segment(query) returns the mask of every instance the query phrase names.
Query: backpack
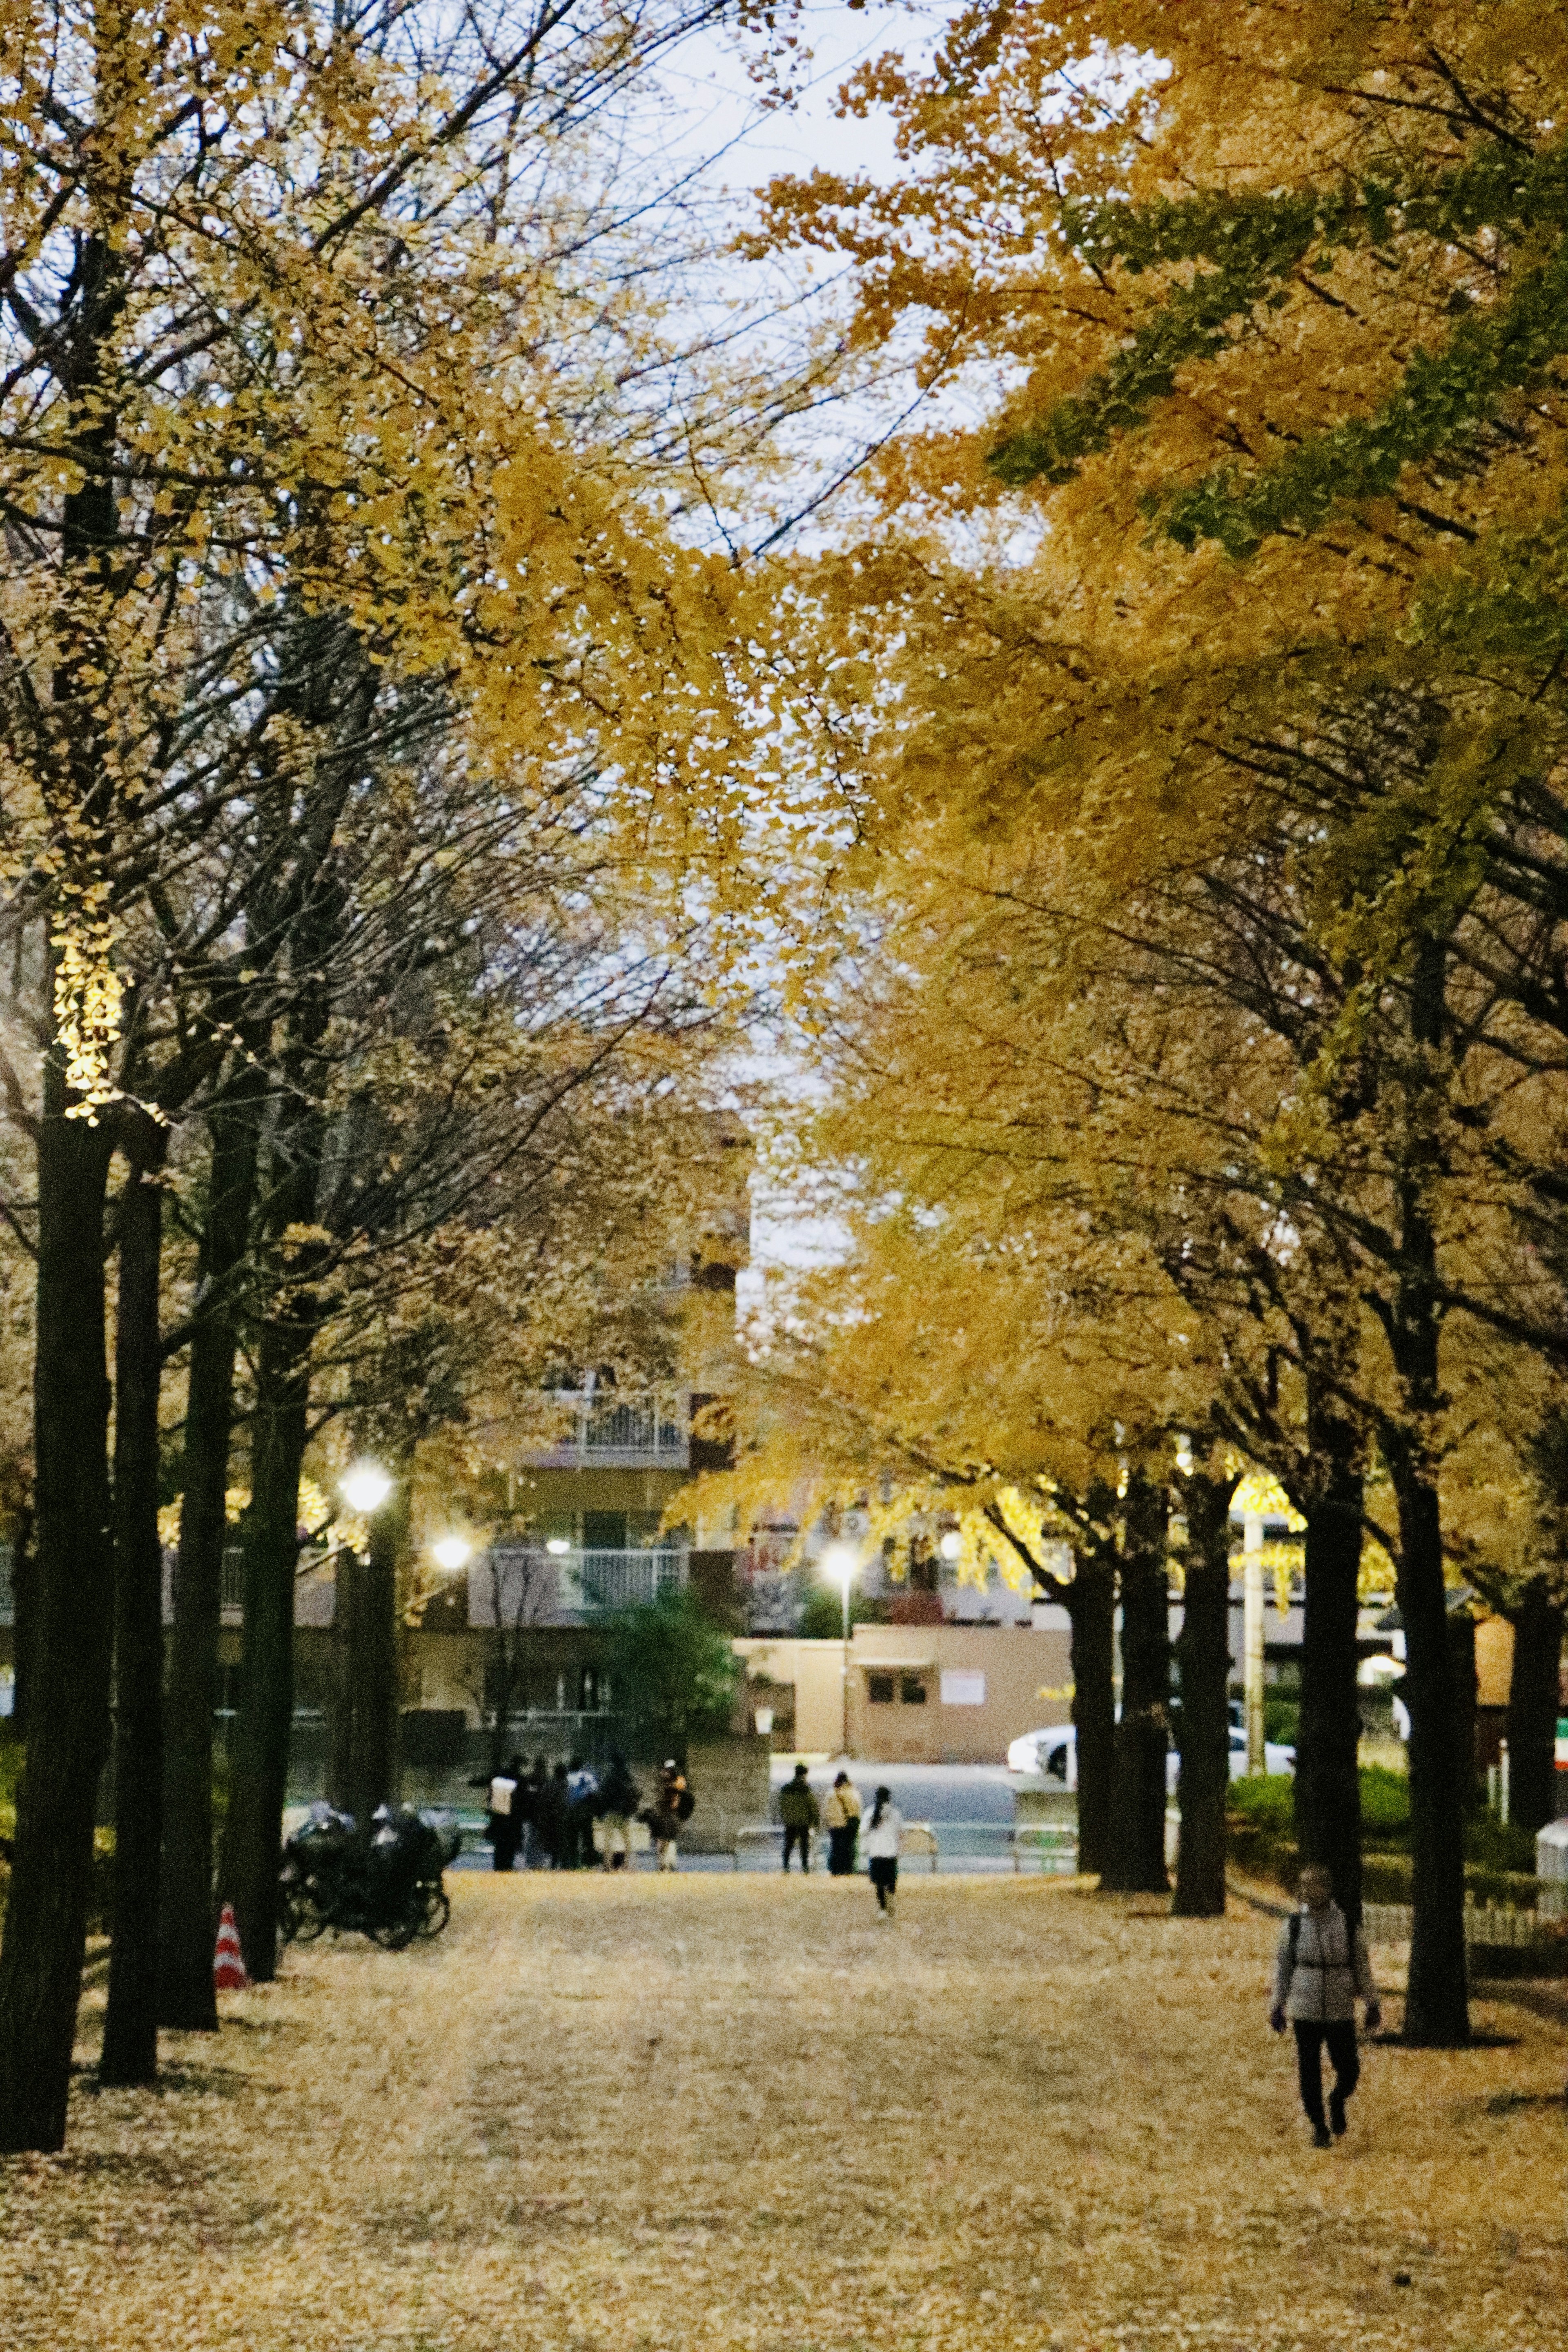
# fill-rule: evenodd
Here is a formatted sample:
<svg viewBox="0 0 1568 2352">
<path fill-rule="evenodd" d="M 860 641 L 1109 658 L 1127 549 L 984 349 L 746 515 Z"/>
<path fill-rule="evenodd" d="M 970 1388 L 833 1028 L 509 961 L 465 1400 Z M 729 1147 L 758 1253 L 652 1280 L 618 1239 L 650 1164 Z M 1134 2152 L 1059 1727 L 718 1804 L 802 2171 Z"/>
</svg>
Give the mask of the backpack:
<svg viewBox="0 0 1568 2352">
<path fill-rule="evenodd" d="M 688 1786 L 682 1789 L 676 1797 L 674 1810 L 678 1820 L 683 1822 L 689 1819 L 695 1808 L 695 1796 Z"/>
</svg>

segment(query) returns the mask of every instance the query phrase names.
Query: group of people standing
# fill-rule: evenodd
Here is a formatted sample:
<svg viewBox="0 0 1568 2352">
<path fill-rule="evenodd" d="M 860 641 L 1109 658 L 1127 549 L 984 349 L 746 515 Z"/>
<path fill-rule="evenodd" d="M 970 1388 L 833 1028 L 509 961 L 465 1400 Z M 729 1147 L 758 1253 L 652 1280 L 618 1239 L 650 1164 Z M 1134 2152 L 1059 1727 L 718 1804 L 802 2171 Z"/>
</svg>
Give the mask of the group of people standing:
<svg viewBox="0 0 1568 2352">
<path fill-rule="evenodd" d="M 839 1769 L 826 1801 L 820 1804 L 809 1782 L 806 1764 L 797 1762 L 793 1778 L 779 1793 L 780 1816 L 784 1825 L 783 1869 L 787 1875 L 793 1855 L 798 1852 L 802 1872 L 809 1873 L 813 1832 L 825 1826 L 828 1835 L 828 1874 L 840 1878 L 854 1874 L 863 1820 L 868 1874 L 884 1917 L 893 1916 L 902 1818 L 887 1786 L 878 1786 L 870 1816 L 864 1817 L 861 1798 L 846 1770 Z"/>
<path fill-rule="evenodd" d="M 602 1866 L 613 1871 L 629 1867 L 632 1853 L 631 1823 L 639 1818 L 647 1825 L 661 1870 L 676 1868 L 679 1832 L 695 1806 L 692 1792 L 674 1759 L 661 1768 L 655 1801 L 646 1809 L 625 1757 L 616 1753 L 601 1777 L 580 1756 L 551 1767 L 541 1755 L 529 1768 L 516 1755 L 498 1773 L 470 1783 L 488 1790 L 488 1832 L 496 1872 L 511 1872 L 516 1866 L 567 1870 Z M 598 1842 L 595 1836 L 595 1822 L 603 1824 Z"/>
</svg>

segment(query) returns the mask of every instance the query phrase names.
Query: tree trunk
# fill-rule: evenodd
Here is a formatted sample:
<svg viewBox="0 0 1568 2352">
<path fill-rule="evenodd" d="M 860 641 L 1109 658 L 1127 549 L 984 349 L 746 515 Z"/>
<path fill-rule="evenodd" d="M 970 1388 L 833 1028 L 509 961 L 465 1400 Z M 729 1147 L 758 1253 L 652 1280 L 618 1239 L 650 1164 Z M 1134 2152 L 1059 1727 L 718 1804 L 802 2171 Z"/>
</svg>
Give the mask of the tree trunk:
<svg viewBox="0 0 1568 2352">
<path fill-rule="evenodd" d="M 276 1973 L 279 1864 L 293 1711 L 293 1642 L 300 1479 L 308 1436 L 312 1346 L 326 1307 L 312 1276 L 320 1270 L 323 1244 L 310 1234 L 317 1217 L 325 1121 L 316 1093 L 321 1073 L 316 1057 L 331 1010 L 321 972 L 342 903 L 325 883 L 301 910 L 290 944 L 290 964 L 301 985 L 282 1072 L 286 1098 L 269 1148 L 268 1229 L 275 1287 L 260 1336 L 251 1446 L 251 1501 L 244 1537 L 242 1685 L 235 1775 L 220 1882 L 235 1906 L 247 1972 L 258 1982 L 271 1981 Z"/>
<path fill-rule="evenodd" d="M 1508 1708 L 1511 1820 L 1534 1832 L 1554 1818 L 1556 1786 L 1554 1751 L 1565 1612 L 1545 1576 L 1531 1579 L 1516 1607 L 1508 1612 L 1515 1636 Z"/>
<path fill-rule="evenodd" d="M 1429 1097 L 1435 1086 L 1417 1055 L 1436 1056 L 1443 1037 L 1446 954 L 1441 941 L 1426 936 L 1416 942 L 1412 986 L 1411 1034 L 1414 1048 L 1397 1192 L 1399 1211 L 1398 1286 L 1390 1329 L 1404 1411 L 1384 1423 L 1383 1449 L 1397 1500 L 1401 1548 L 1396 1589 L 1406 1642 L 1405 1699 L 1411 1720 L 1409 1759 L 1414 1919 L 1403 2039 L 1413 2045 L 1462 2047 L 1469 2039 L 1464 1922 L 1462 1782 L 1454 1744 L 1455 1707 L 1438 1493 L 1429 1461 L 1429 1433 L 1440 1404 L 1436 1237 L 1426 1200 L 1436 1177 Z"/>
<path fill-rule="evenodd" d="M 38 1244 L 35 1376 L 37 1481 L 35 1619 L 29 1644 L 28 1739 L 0 1967 L 0 2153 L 58 2150 L 63 2143 L 91 1878 L 95 1802 L 108 1748 L 113 1581 L 107 1445 L 110 1397 L 105 1359 L 104 1215 L 110 1146 L 103 1126 L 68 1118 L 63 1058 L 57 1050 L 44 1065 L 44 1114 L 38 1139 Z"/>
<path fill-rule="evenodd" d="M 111 1952 L 100 2080 L 106 2084 L 151 2084 L 157 2076 L 159 1895 L 163 1776 L 163 1558 L 157 1525 L 160 1474 L 159 1411 L 162 1362 L 160 1319 L 163 1129 L 147 1139 L 143 1166 L 131 1170 L 120 1206 L 114 1457 L 115 1659 L 114 1664 L 115 1849 Z"/>
<path fill-rule="evenodd" d="M 0 1965 L 0 2153 L 58 2149 L 63 2144 L 92 1865 L 94 1811 L 108 1746 L 113 1586 L 108 1459 L 109 1386 L 105 1359 L 104 1211 L 111 1145 L 105 1123 L 73 1089 L 71 1045 L 58 1025 L 43 1064 L 37 1157 L 38 1190 L 35 1374 L 37 1555 L 34 1625 L 29 1644 L 28 1738 Z M 106 117 L 97 127 L 92 223 L 78 225 L 69 300 L 51 361 L 68 407 L 58 425 L 78 472 L 60 502 L 55 667 L 42 719 L 47 740 L 34 776 L 47 811 L 58 876 L 47 977 L 50 1003 L 59 1005 L 63 941 L 73 935 L 91 961 L 107 950 L 93 926 L 116 816 L 116 766 L 106 755 L 103 685 L 118 661 L 105 639 L 119 518 L 114 465 L 118 421 L 105 356 L 123 295 L 127 184 L 118 124 Z M 123 86 L 119 29 L 100 25 L 100 91 Z"/>
<path fill-rule="evenodd" d="M 370 1518 L 367 1554 L 359 1570 L 351 1808 L 362 1831 L 366 1831 L 377 1807 L 395 1801 L 398 1670 L 396 1582 L 398 1561 L 407 1518 L 407 1488 L 399 1476 L 385 1502 Z"/>
<path fill-rule="evenodd" d="M 1447 1617 L 1450 1673 L 1453 1694 L 1453 1741 L 1461 1811 L 1467 1816 L 1476 1810 L 1479 1794 L 1477 1763 L 1477 1738 L 1479 1695 L 1475 1620 L 1467 1607 L 1449 1608 Z"/>
<path fill-rule="evenodd" d="M 242 1670 L 234 1780 L 221 1877 L 223 1891 L 234 1904 L 247 1971 L 255 1981 L 270 1981 L 276 1974 L 279 1868 L 293 1710 L 293 1633 L 300 1479 L 308 1431 L 309 1342 L 294 1321 L 273 1318 L 262 1329 L 252 1439 L 252 1496 L 244 1537 Z"/>
<path fill-rule="evenodd" d="M 1178 1791 L 1180 1827 L 1173 1914 L 1184 1916 L 1223 1916 L 1226 1909 L 1226 1808 L 1229 1780 L 1228 1685 L 1230 1502 L 1237 1481 L 1194 1472 L 1184 1482 L 1188 1543 L 1182 1633 L 1177 1645 L 1181 1679 L 1181 1761 Z"/>
<path fill-rule="evenodd" d="M 215 1105 L 209 1119 L 211 1155 L 207 1211 L 198 1265 L 199 1315 L 192 1339 L 184 1446 L 183 1493 L 168 1677 L 161 1903 L 160 2019 L 166 2027 L 216 2032 L 218 2021 L 213 1984 L 214 1906 L 213 1727 L 216 1702 L 223 1565 L 228 1537 L 226 1501 L 237 1348 L 236 1283 L 247 1249 L 257 1175 L 257 1087 L 247 1073 L 233 1094 Z"/>
<path fill-rule="evenodd" d="M 336 1559 L 333 1621 L 332 1704 L 324 1788 L 328 1802 L 340 1811 L 353 1811 L 354 1752 L 360 1630 L 360 1563 L 356 1554 L 346 1548 L 340 1550 Z"/>
<path fill-rule="evenodd" d="M 1454 1738 L 1454 1689 L 1436 1490 L 1430 1481 L 1407 1474 L 1395 1477 L 1402 1542 L 1397 1594 L 1406 1641 L 1405 1699 L 1410 1717 L 1409 1762 L 1414 1921 L 1403 2039 L 1415 2046 L 1462 2047 L 1469 2039 L 1464 1921 L 1463 1834 L 1459 1770 Z"/>
<path fill-rule="evenodd" d="M 1336 1416 L 1321 1413 L 1309 1399 L 1309 1437 L 1315 1489 L 1299 1498 L 1305 1514 L 1305 1596 L 1294 1812 L 1300 1862 L 1327 1868 L 1340 1906 L 1352 1929 L 1360 1921 L 1362 1904 L 1361 1818 L 1358 1755 L 1360 1731 L 1357 1640 L 1359 1574 L 1363 1536 L 1363 1475 L 1355 1430 Z"/>
<path fill-rule="evenodd" d="M 1115 1571 L 1105 1549 L 1086 1546 L 1076 1554 L 1075 1574 L 1064 1595 L 1071 1629 L 1072 1720 L 1076 1733 L 1078 1793 L 1079 1870 L 1087 1875 L 1103 1873 L 1110 1855 L 1115 1735 L 1114 1658 Z"/>
<path fill-rule="evenodd" d="M 1169 1884 L 1164 1850 L 1170 1686 L 1169 1594 L 1165 1546 L 1166 1504 L 1164 1492 L 1142 1471 L 1133 1471 L 1128 1484 L 1121 1580 L 1122 1615 L 1122 1693 L 1121 1719 L 1116 1726 L 1110 1853 L 1100 1879 L 1102 1888 L 1126 1892 L 1165 1892 Z"/>
<path fill-rule="evenodd" d="M 12 1563 L 14 1686 L 13 1712 L 9 1727 L 10 1738 L 18 1742 L 26 1742 L 33 1671 L 31 1663 L 36 1611 L 36 1559 L 34 1538 L 34 1511 L 30 1506 L 19 1512 Z"/>
</svg>

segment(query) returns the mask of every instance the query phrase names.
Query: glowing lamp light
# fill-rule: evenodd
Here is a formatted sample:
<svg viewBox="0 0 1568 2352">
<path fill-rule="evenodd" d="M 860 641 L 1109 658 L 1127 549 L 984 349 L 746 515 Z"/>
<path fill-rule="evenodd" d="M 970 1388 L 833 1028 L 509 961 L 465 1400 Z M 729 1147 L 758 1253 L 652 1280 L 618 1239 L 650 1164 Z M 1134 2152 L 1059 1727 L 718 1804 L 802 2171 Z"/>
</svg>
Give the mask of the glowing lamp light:
<svg viewBox="0 0 1568 2352">
<path fill-rule="evenodd" d="M 363 1460 L 352 1465 L 341 1482 L 341 1490 L 350 1505 L 355 1511 L 367 1515 L 374 1513 L 386 1498 L 391 1490 L 392 1481 L 387 1473 L 374 1461 Z"/>
<path fill-rule="evenodd" d="M 824 1572 L 834 1580 L 847 1589 L 854 1575 L 858 1563 L 857 1554 L 848 1544 L 836 1543 L 829 1546 L 823 1555 L 821 1563 Z"/>
<path fill-rule="evenodd" d="M 959 1559 L 963 1549 L 963 1538 L 957 1530 L 948 1530 L 941 1536 L 939 1547 L 941 1556 L 950 1562 Z"/>
<path fill-rule="evenodd" d="M 570 1554 L 571 1547 L 569 1540 L 562 1538 L 547 1538 L 545 1549 L 549 1555 L 558 1558 Z"/>
<path fill-rule="evenodd" d="M 472 1547 L 466 1537 L 453 1532 L 437 1540 L 432 1547 L 433 1555 L 438 1566 L 447 1572 L 454 1572 L 462 1568 L 469 1558 Z"/>
</svg>

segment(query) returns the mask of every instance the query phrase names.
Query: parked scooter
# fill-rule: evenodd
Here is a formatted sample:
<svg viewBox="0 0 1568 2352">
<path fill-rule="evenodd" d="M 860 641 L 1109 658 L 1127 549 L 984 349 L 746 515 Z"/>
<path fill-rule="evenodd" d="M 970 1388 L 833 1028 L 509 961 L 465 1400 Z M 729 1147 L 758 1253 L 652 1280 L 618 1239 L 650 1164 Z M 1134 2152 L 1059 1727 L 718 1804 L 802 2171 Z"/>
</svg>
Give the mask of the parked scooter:
<svg viewBox="0 0 1568 2352">
<path fill-rule="evenodd" d="M 417 1937 L 426 1940 L 439 1933 L 449 1919 L 449 1902 L 443 1885 L 444 1867 L 457 1853 L 461 1835 L 455 1828 L 434 1826 L 411 1809 L 379 1808 L 368 1839 L 360 1836 L 353 1816 L 318 1803 L 285 1848 L 280 1877 L 280 1926 L 285 1940 L 311 1941 L 328 1929 L 362 1933 L 389 1949 L 402 1949 Z"/>
</svg>

